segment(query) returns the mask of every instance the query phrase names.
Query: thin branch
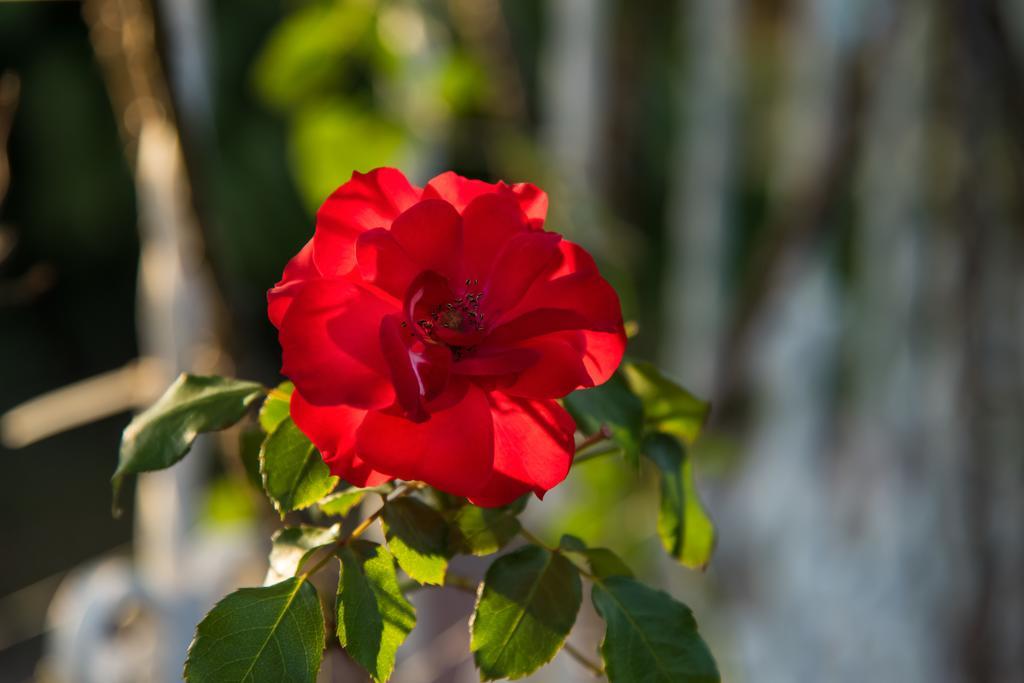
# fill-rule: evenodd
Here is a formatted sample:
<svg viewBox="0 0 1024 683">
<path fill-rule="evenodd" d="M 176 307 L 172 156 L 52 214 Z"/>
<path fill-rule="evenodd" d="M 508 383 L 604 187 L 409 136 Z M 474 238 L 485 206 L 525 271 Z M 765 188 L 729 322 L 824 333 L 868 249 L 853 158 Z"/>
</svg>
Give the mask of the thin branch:
<svg viewBox="0 0 1024 683">
<path fill-rule="evenodd" d="M 622 449 L 618 444 L 612 443 L 608 443 L 581 453 L 577 450 L 577 455 L 574 459 L 573 464 L 577 465 L 606 455 L 622 453 Z"/>
<path fill-rule="evenodd" d="M 610 428 L 607 424 L 602 424 L 598 431 L 591 435 L 584 438 L 575 448 L 576 453 L 578 454 L 587 449 L 612 437 L 612 433 Z"/>
<path fill-rule="evenodd" d="M 532 544 L 537 545 L 553 552 L 557 549 L 550 546 L 524 527 L 521 527 L 519 533 L 522 537 Z"/>
<path fill-rule="evenodd" d="M 7 70 L 0 73 L 0 203 L 2 203 L 8 189 L 10 178 L 9 158 L 7 152 L 7 144 L 20 97 L 20 79 L 14 71 Z M 4 255 L 0 252 L 0 261 Z"/>
<path fill-rule="evenodd" d="M 568 654 L 596 677 L 605 677 L 605 672 L 604 668 L 592 660 L 570 643 L 566 641 L 563 646 L 564 651 Z"/>
<path fill-rule="evenodd" d="M 299 574 L 300 578 L 305 579 L 318 571 L 333 557 L 337 550 L 360 537 L 382 514 L 387 504 L 408 495 L 426 485 L 420 482 L 405 482 L 391 497 L 386 499 L 380 508 L 368 516 L 346 536 L 338 540 L 330 547 L 328 552 L 319 559 L 313 566 Z"/>
</svg>

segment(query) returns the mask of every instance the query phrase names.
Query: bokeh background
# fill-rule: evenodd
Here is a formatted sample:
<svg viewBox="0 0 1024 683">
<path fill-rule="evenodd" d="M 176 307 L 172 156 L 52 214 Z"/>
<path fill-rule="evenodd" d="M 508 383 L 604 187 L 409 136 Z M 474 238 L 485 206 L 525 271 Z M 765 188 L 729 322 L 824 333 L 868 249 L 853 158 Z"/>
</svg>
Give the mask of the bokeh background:
<svg viewBox="0 0 1024 683">
<path fill-rule="evenodd" d="M 0 2 L 0 413 L 4 413 L 0 472 L 0 681 L 175 681 L 196 616 L 238 582 L 259 582 L 272 516 L 236 466 L 237 436 L 207 442 L 173 474 L 142 477 L 137 505 L 122 520 L 110 517 L 108 480 L 129 412 L 151 400 L 177 368 L 226 372 L 274 383 L 279 352 L 264 310 L 264 293 L 309 235 L 320 199 L 356 171 L 396 164 L 421 184 L 439 171 L 541 184 L 553 200 L 548 225 L 593 250 L 639 329 L 629 353 L 652 360 L 714 406 L 709 428 L 693 453 L 702 496 L 718 528 L 718 549 L 705 573 L 688 571 L 665 558 L 653 533 L 657 502 L 650 478 L 610 461 L 590 461 L 530 516 L 551 535 L 567 530 L 622 552 L 650 579 L 693 607 L 727 681 L 1016 683 L 1024 677 L 1024 4 L 1016 0 L 85 0 Z M 399 683 L 477 680 L 466 655 L 468 598 L 443 592 L 421 597 L 421 624 L 400 655 Z M 562 655 L 532 681 L 590 680 Z M 586 611 L 572 642 L 593 652 L 601 625 Z M 330 652 L 323 680 L 360 680 L 337 651 Z"/>
</svg>

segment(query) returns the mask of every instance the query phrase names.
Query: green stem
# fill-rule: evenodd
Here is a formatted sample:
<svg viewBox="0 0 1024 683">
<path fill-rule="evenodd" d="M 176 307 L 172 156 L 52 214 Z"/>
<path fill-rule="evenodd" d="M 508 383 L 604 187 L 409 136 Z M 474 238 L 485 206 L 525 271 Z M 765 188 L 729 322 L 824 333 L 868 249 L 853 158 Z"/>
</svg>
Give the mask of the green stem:
<svg viewBox="0 0 1024 683">
<path fill-rule="evenodd" d="M 605 455 L 621 453 L 622 449 L 617 443 L 604 443 L 584 451 L 577 450 L 577 454 L 574 459 L 573 465 L 578 465 L 582 463 Z"/>
<path fill-rule="evenodd" d="M 571 657 L 597 677 L 605 677 L 605 672 L 602 666 L 592 660 L 567 641 L 563 644 L 563 648 Z"/>
<path fill-rule="evenodd" d="M 598 431 L 587 437 L 577 446 L 575 450 L 577 454 L 596 444 L 611 438 L 612 434 L 610 428 L 606 425 L 602 425 Z"/>
<path fill-rule="evenodd" d="M 426 487 L 422 482 L 407 482 L 398 488 L 390 498 L 386 498 L 383 505 L 376 511 L 367 517 L 345 537 L 336 541 L 324 555 L 313 565 L 298 575 L 303 580 L 320 570 L 335 554 L 337 550 L 359 537 L 381 516 L 386 505 L 417 490 Z M 565 641 L 563 648 L 569 656 L 594 675 L 598 677 L 606 676 L 603 668 L 569 643 Z M 476 595 L 479 589 L 479 583 L 461 575 L 449 574 L 445 579 L 444 586 L 452 588 Z M 542 547 L 552 552 L 559 552 L 558 548 L 551 547 L 525 528 L 520 528 L 520 535 L 529 542 Z M 423 585 L 415 584 L 408 586 L 402 586 L 403 592 L 421 589 Z M 598 579 L 585 570 L 577 566 L 581 574 L 592 580 Z"/>
<path fill-rule="evenodd" d="M 480 582 L 474 581 L 466 577 L 458 575 L 448 575 L 445 579 L 445 586 L 457 589 L 475 595 L 478 591 Z"/>
<path fill-rule="evenodd" d="M 385 507 L 388 503 L 408 495 L 425 486 L 422 482 L 406 482 L 396 490 L 395 494 L 385 500 L 382 506 L 366 518 L 345 537 L 336 541 L 325 555 L 320 558 L 314 565 L 300 574 L 300 578 L 305 579 L 318 571 L 334 556 L 335 552 L 353 540 L 359 538 L 382 514 Z"/>
<path fill-rule="evenodd" d="M 519 532 L 522 537 L 529 542 L 535 545 L 537 545 L 552 552 L 556 552 L 557 548 L 552 547 L 547 544 L 538 537 L 523 527 L 521 527 Z"/>
</svg>

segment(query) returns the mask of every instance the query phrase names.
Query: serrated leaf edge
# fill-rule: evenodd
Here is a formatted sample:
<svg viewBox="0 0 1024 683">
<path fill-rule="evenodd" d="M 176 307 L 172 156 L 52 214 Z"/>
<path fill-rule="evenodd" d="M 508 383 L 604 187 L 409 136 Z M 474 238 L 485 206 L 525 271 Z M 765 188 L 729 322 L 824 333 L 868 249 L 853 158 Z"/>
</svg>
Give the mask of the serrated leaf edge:
<svg viewBox="0 0 1024 683">
<path fill-rule="evenodd" d="M 492 681 L 505 679 L 516 680 L 531 675 L 551 662 L 563 648 L 568 638 L 568 633 L 558 641 L 557 645 L 550 657 L 542 661 L 532 670 L 516 676 L 500 676 L 492 677 L 483 671 L 477 660 L 477 649 L 472 649 L 472 639 L 473 629 L 480 604 L 486 584 L 486 578 L 479 583 L 473 612 L 469 621 L 469 625 L 471 640 L 471 647 L 474 657 L 474 662 L 481 676 L 481 681 Z M 531 588 L 526 603 L 530 602 L 542 578 L 550 567 L 555 555 L 561 553 L 557 550 L 543 548 L 548 554 L 544 568 L 538 575 L 538 579 Z M 527 609 L 523 609 L 502 645 L 500 655 L 511 639 L 526 613 Z M 569 565 L 578 572 L 578 568 L 572 562 L 565 558 Z M 531 544 L 535 547 L 542 547 Z"/>
<path fill-rule="evenodd" d="M 253 662 L 242 677 L 243 681 L 251 672 L 253 667 L 280 624 L 295 598 L 308 581 L 302 579 L 296 581 L 296 587 L 288 597 L 284 606 L 268 631 L 268 635 L 253 658 Z M 225 596 L 220 600 L 206 613 L 197 626 L 196 633 L 188 648 L 183 671 L 183 677 L 185 681 L 189 681 L 193 650 L 199 638 L 198 627 L 228 599 L 238 591 L 234 591 Z M 322 665 L 322 653 L 313 672 L 313 679 L 315 680 Z M 316 602 L 322 614 L 322 606 L 317 595 Z M 310 583 L 310 587 L 316 592 L 315 587 Z M 289 580 L 297 578 L 292 576 Z M 261 588 L 269 588 L 265 586 Z"/>
</svg>

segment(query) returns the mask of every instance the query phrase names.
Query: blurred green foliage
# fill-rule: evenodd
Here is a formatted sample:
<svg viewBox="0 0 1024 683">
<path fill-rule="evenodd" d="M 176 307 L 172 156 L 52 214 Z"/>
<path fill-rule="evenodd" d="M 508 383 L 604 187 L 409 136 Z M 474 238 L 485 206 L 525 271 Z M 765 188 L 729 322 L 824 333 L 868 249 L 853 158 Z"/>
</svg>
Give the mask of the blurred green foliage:
<svg viewBox="0 0 1024 683">
<path fill-rule="evenodd" d="M 471 56 L 454 46 L 449 28 L 429 11 L 431 7 L 398 0 L 318 0 L 297 5 L 272 31 L 253 66 L 252 80 L 262 100 L 287 121 L 290 162 L 308 211 L 312 211 L 355 170 L 365 170 L 384 165 L 416 166 L 417 160 L 442 144 L 452 117 L 482 101 L 487 82 L 484 70 Z"/>
</svg>

